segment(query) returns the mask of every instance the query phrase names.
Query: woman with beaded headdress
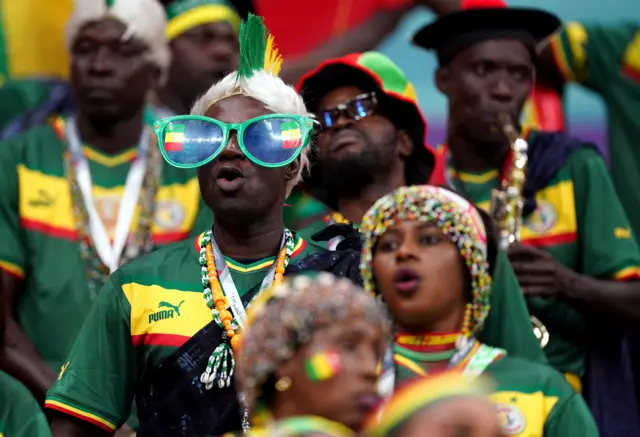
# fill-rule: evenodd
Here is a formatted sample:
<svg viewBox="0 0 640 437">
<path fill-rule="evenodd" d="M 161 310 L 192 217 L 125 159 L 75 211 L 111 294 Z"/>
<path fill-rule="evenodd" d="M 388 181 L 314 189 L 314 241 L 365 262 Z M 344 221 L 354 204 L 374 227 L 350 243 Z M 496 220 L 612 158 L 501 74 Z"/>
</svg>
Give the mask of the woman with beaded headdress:
<svg viewBox="0 0 640 437">
<path fill-rule="evenodd" d="M 394 324 L 393 359 L 385 360 L 381 386 L 387 390 L 406 380 L 444 371 L 457 371 L 472 376 L 487 374 L 497 382 L 492 397 L 503 420 L 503 433 L 508 435 L 571 436 L 598 436 L 598 431 L 582 397 L 573 391 L 560 374 L 550 367 L 507 355 L 506 351 L 480 343 L 477 339 L 490 308 L 489 303 L 492 281 L 491 273 L 496 254 L 496 243 L 489 219 L 470 203 L 455 193 L 444 188 L 426 185 L 401 188 L 378 200 L 365 216 L 361 227 L 365 240 L 361 262 L 361 272 L 366 290 L 379 296 L 386 304 Z"/>
<path fill-rule="evenodd" d="M 388 321 L 381 305 L 346 278 L 339 279 L 328 273 L 320 273 L 316 277 L 298 276 L 282 285 L 273 288 L 270 296 L 254 306 L 255 310 L 244 335 L 238 356 L 236 379 L 249 413 L 260 425 L 252 430 L 249 434 L 291 436 L 312 435 L 349 436 L 360 430 L 368 414 L 381 401 L 376 389 L 378 366 L 388 340 Z"/>
</svg>

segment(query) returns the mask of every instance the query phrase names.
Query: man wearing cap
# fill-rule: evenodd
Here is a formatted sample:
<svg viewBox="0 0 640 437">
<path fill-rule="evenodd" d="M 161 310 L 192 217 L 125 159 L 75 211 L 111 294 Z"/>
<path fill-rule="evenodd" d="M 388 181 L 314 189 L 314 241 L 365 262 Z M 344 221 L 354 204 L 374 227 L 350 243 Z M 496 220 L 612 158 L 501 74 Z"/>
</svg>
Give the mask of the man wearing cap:
<svg viewBox="0 0 640 437">
<path fill-rule="evenodd" d="M 168 18 L 166 29 L 166 39 L 161 40 L 166 44 L 168 39 L 171 56 L 171 62 L 166 75 L 166 79 L 159 87 L 151 100 L 152 105 L 148 109 L 147 117 L 149 121 L 180 113 L 188 113 L 190 106 L 211 84 L 216 82 L 237 66 L 238 59 L 237 28 L 240 18 L 231 3 L 224 0 L 174 0 L 165 7 Z M 57 115 L 67 115 L 73 112 L 75 105 L 70 84 L 65 81 L 55 80 L 16 80 L 0 88 L 0 101 L 13 103 L 13 117 L 5 111 L 0 115 L 0 139 L 5 139 L 30 128 L 45 123 L 51 117 Z M 1 124 L 9 118 L 4 128 Z"/>
<path fill-rule="evenodd" d="M 594 351 L 605 326 L 613 328 L 610 322 L 597 321 L 601 318 L 611 318 L 619 321 L 617 326 L 638 326 L 640 319 L 640 285 L 635 280 L 640 277 L 640 253 L 603 161 L 594 147 L 558 133 L 521 132 L 529 145 L 524 198 L 524 224 L 521 230 L 521 243 L 510 246 L 510 258 L 523 291 L 527 296 L 530 310 L 548 329 L 551 338 L 545 350 L 551 364 L 564 373 L 577 391 L 581 391 L 581 379 L 585 376 L 588 350 Z M 463 2 L 461 11 L 443 17 L 419 31 L 413 40 L 419 46 L 436 51 L 440 65 L 436 73 L 436 86 L 449 100 L 449 120 L 447 142 L 437 148 L 437 164 L 431 179 L 433 183 L 447 183 L 465 194 L 482 207 L 489 210 L 492 190 L 508 183 L 513 155 L 511 142 L 504 129 L 519 128 L 520 113 L 533 83 L 536 45 L 554 32 L 560 24 L 556 17 L 541 10 L 507 8 L 500 0 Z M 589 379 L 589 396 L 612 387 L 624 390 L 630 386 L 630 380 L 623 380 L 623 368 L 628 372 L 628 358 L 614 356 L 613 351 L 620 341 L 620 336 L 609 333 L 607 339 L 609 366 L 614 358 L 619 359 L 620 370 Z M 591 374 L 596 374 L 605 367 L 593 354 L 589 365 Z M 597 404 L 608 403 L 606 394 L 598 394 Z"/>
<path fill-rule="evenodd" d="M 328 225 L 343 222 L 359 223 L 366 211 L 382 196 L 401 186 L 426 183 L 433 169 L 434 155 L 425 143 L 427 124 L 418 106 L 413 87 L 399 67 L 384 55 L 376 52 L 366 52 L 329 60 L 305 75 L 297 87 L 305 98 L 308 107 L 323 127 L 317 142 L 318 162 L 314 164 L 311 174 L 303 183 L 306 191 L 335 211 L 302 231 L 308 238 Z M 530 328 L 524 302 L 520 296 L 516 279 L 503 254 L 503 261 L 497 270 L 494 280 L 497 285 L 492 306 L 496 312 L 488 321 L 484 332 L 485 338 L 489 343 L 508 349 L 511 353 L 538 361 L 545 361 Z M 328 243 L 334 249 L 339 237 Z"/>
<path fill-rule="evenodd" d="M 164 35 L 166 22 L 164 10 L 155 0 L 117 0 L 108 4 L 103 0 L 79 0 L 67 28 L 67 45 L 71 55 L 71 81 L 77 110 L 71 117 L 57 117 L 50 123 L 30 130 L 0 145 L 0 289 L 8 317 L 6 337 L 1 364 L 3 370 L 20 380 L 41 400 L 64 365 L 74 340 L 108 275 L 123 263 L 158 246 L 180 241 L 207 228 L 212 214 L 202 206 L 195 171 L 164 166 L 152 133 L 144 121 L 147 94 L 158 84 L 168 67 L 170 56 Z"/>
<path fill-rule="evenodd" d="M 238 48 L 237 33 L 240 17 L 230 2 L 223 0 L 176 0 L 169 3 L 166 8 L 168 20 L 166 33 L 172 54 L 172 62 L 169 69 L 166 83 L 158 89 L 155 112 L 158 118 L 179 114 L 187 114 L 195 100 L 201 95 L 214 83 L 218 82 L 226 74 L 236 68 L 238 63 Z"/>
</svg>

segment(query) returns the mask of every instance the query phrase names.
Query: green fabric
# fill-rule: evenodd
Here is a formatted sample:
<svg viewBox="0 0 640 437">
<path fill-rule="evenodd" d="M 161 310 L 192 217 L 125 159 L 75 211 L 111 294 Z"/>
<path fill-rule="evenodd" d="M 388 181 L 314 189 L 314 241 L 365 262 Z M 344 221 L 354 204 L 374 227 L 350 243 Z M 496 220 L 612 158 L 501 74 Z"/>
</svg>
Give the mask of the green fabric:
<svg viewBox="0 0 640 437">
<path fill-rule="evenodd" d="M 177 0 L 172 2 L 166 7 L 167 19 L 170 20 L 184 13 L 201 6 L 216 5 L 220 5 L 227 6 L 232 9 L 236 10 L 235 9 L 231 2 L 224 0 Z"/>
<path fill-rule="evenodd" d="M 15 118 L 39 106 L 48 96 L 51 90 L 51 85 L 37 80 L 15 80 L 7 82 L 0 87 L 0 118 L 0 131 L 11 121 Z"/>
<path fill-rule="evenodd" d="M 323 203 L 306 193 L 300 187 L 295 187 L 285 202 L 286 206 L 283 210 L 285 225 L 291 229 L 295 229 L 303 232 L 302 228 L 304 228 L 308 222 L 314 218 L 323 216 L 330 212 L 328 208 Z M 306 231 L 302 237 L 311 242 L 311 236 Z"/>
<path fill-rule="evenodd" d="M 636 241 L 640 232 L 640 191 L 632 187 L 640 187 L 640 155 L 638 151 L 638 140 L 640 136 L 640 126 L 636 115 L 640 110 L 640 77 L 634 80 L 623 72 L 625 65 L 625 54 L 632 50 L 630 45 L 635 37 L 635 52 L 640 51 L 640 46 L 636 38 L 640 38 L 640 24 L 631 22 L 615 25 L 583 24 L 588 40 L 581 45 L 586 53 L 586 72 L 582 77 L 578 73 L 578 80 L 584 85 L 600 94 L 606 105 L 608 129 L 608 143 L 613 182 L 633 228 L 636 232 Z M 566 29 L 560 34 L 563 49 L 569 62 L 569 67 L 576 70 L 568 33 Z M 640 75 L 640 64 L 636 68 Z"/>
<path fill-rule="evenodd" d="M 561 375 L 551 367 L 520 358 L 507 355 L 490 364 L 483 374 L 491 377 L 496 385 L 495 391 L 491 396 L 497 407 L 499 416 L 502 421 L 504 435 L 532 435 L 550 437 L 597 437 L 599 434 L 595 423 L 582 396 L 574 392 Z M 403 383 L 419 375 L 398 362 L 396 369 L 399 382 L 395 385 L 400 387 Z M 426 371 L 427 367 L 424 363 L 412 362 Z"/>
<path fill-rule="evenodd" d="M 497 257 L 496 265 L 493 278 L 493 286 L 491 298 L 491 311 L 488 316 L 480 340 L 489 345 L 507 350 L 510 355 L 526 358 L 535 362 L 548 363 L 532 331 L 528 311 L 516 277 L 505 254 L 501 251 Z M 323 220 L 315 221 L 300 231 L 300 236 L 309 240 L 311 235 L 325 228 L 329 222 L 328 216 Z M 323 247 L 327 247 L 327 244 L 318 242 Z"/>
<path fill-rule="evenodd" d="M 379 52 L 371 51 L 362 54 L 357 60 L 357 64 L 367 69 L 379 79 L 382 83 L 384 91 L 403 95 L 409 83 L 408 79 L 404 73 L 391 59 Z"/>
<path fill-rule="evenodd" d="M 25 292 L 18 305 L 18 320 L 40 355 L 49 366 L 57 371 L 63 364 L 94 300 L 89 293 L 84 266 L 80 256 L 74 230 L 75 226 L 70 206 L 69 188 L 65 175 L 62 157 L 64 145 L 51 126 L 43 126 L 17 136 L 0 145 L 0 219 L 0 267 L 12 266 L 21 270 L 26 277 Z M 177 169 L 164 164 L 158 198 L 153 236 L 158 246 L 176 242 L 206 230 L 212 224 L 212 214 L 204 205 L 200 198 L 195 172 Z M 108 217 L 107 226 L 115 224 L 118 205 L 131 161 L 111 166 L 97 162 L 88 156 L 94 187 L 94 196 L 99 212 Z M 101 159 L 122 157 L 133 152 L 129 151 L 109 157 L 88 148 Z"/>
<path fill-rule="evenodd" d="M 68 358 L 68 368 L 47 395 L 47 399 L 90 412 L 117 427 L 128 417 L 136 383 L 163 362 L 170 354 L 212 320 L 211 311 L 206 305 L 203 297 L 199 259 L 199 244 L 191 240 L 173 245 L 137 259 L 115 272 L 100 294 L 88 316 Z M 226 259 L 240 295 L 259 286 L 275 258 L 270 257 L 248 265 Z M 296 237 L 293 262 L 321 250 Z"/>
<path fill-rule="evenodd" d="M 629 230 L 629 224 L 613 186 L 603 160 L 595 150 L 585 147 L 574 152 L 543 191 L 537 192 L 538 209 L 526 219 L 523 228 L 523 243 L 537 246 L 548 251 L 562 264 L 580 273 L 599 278 L 618 278 L 627 268 L 636 273 L 640 262 L 640 251 Z M 589 337 L 590 320 L 574 305 L 566 299 L 548 299 L 530 296 L 527 300 L 531 312 L 546 325 L 550 333 L 550 342 L 544 350 L 551 365 L 563 373 L 570 372 L 580 376 L 584 375 Z M 498 177 L 497 170 L 483 175 L 459 175 L 456 185 L 475 203 L 488 210 L 491 190 L 498 187 Z M 486 180 L 481 183 L 468 181 L 473 177 Z"/>
<path fill-rule="evenodd" d="M 49 437 L 51 434 L 47 420 L 42 410 L 27 388 L 7 374 L 0 370 L 0 437 Z"/>
</svg>

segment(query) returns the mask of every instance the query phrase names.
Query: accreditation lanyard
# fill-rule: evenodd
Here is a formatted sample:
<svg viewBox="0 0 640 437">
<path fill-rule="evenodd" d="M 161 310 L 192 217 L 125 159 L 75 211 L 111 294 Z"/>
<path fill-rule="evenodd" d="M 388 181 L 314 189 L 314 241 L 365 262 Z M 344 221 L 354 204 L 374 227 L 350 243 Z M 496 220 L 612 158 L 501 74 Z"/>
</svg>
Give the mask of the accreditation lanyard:
<svg viewBox="0 0 640 437">
<path fill-rule="evenodd" d="M 121 200 L 112 244 L 103 221 L 98 212 L 94 202 L 92 190 L 92 181 L 88 162 L 82 151 L 82 146 L 74 119 L 70 118 L 66 124 L 66 134 L 73 163 L 77 181 L 89 219 L 89 232 L 98 256 L 112 274 L 119 266 L 120 259 L 128 237 L 136 206 L 141 189 L 148 160 L 149 143 L 148 130 L 143 129 L 140 139 L 135 161 L 131 164 L 127 177 L 124 190 L 124 194 Z"/>
<path fill-rule="evenodd" d="M 212 234 L 211 241 L 216 268 L 222 265 L 222 269 L 218 271 L 219 280 L 224 294 L 227 298 L 231 309 L 235 319 L 241 329 L 245 326 L 247 317 L 246 311 L 232 277 L 228 266 Z M 254 298 L 260 295 L 263 291 L 271 286 L 275 277 L 278 260 L 277 257 L 272 266 L 261 283 L 260 287 Z M 284 231 L 279 252 L 280 253 L 286 242 L 286 237 L 287 231 Z"/>
</svg>

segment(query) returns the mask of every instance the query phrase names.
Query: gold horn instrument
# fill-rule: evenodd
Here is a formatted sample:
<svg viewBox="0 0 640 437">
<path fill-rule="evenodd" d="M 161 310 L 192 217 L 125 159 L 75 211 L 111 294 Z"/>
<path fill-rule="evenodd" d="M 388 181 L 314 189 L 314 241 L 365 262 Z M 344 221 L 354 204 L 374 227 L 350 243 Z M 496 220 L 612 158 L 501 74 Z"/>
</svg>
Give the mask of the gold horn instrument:
<svg viewBox="0 0 640 437">
<path fill-rule="evenodd" d="M 498 242 L 501 249 L 506 251 L 512 244 L 520 241 L 524 201 L 523 193 L 526 180 L 526 174 L 528 158 L 528 144 L 519 134 L 515 128 L 511 119 L 508 115 L 502 114 L 499 119 L 505 135 L 509 141 L 512 154 L 511 164 L 506 169 L 499 188 L 491 191 L 491 214 L 496 224 L 498 232 Z M 543 323 L 536 316 L 530 316 L 534 334 L 538 340 L 541 348 L 546 347 L 549 341 L 549 332 Z"/>
</svg>

